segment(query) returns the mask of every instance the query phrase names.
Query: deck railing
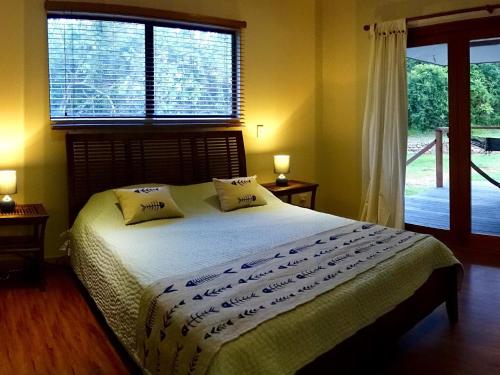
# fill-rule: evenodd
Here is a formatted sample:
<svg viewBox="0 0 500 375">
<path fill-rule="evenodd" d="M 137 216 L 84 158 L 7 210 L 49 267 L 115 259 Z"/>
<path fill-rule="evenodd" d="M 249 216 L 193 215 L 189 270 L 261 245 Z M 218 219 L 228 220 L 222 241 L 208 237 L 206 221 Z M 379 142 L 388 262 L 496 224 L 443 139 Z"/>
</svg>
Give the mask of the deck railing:
<svg viewBox="0 0 500 375">
<path fill-rule="evenodd" d="M 439 127 L 435 129 L 435 139 L 426 145 L 414 155 L 409 159 L 407 160 L 406 165 L 409 165 L 434 147 L 436 147 L 435 153 L 436 157 L 435 159 L 436 167 L 435 174 L 436 172 L 436 187 L 443 187 L 443 135 L 447 135 L 449 131 L 449 127 Z M 471 129 L 500 129 L 500 126 L 471 126 Z M 471 162 L 472 166 L 476 166 Z"/>
</svg>

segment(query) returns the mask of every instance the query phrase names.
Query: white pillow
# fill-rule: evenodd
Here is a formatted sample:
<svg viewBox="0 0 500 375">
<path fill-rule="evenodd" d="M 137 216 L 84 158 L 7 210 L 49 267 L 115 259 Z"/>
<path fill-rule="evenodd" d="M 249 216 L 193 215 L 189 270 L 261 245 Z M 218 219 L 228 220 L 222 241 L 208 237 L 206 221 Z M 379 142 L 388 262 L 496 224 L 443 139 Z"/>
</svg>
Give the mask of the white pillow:
<svg viewBox="0 0 500 375">
<path fill-rule="evenodd" d="M 120 204 L 124 219 L 125 224 L 130 224 L 157 219 L 179 217 L 184 216 L 176 204 L 171 195 L 168 186 L 141 186 L 133 188 L 129 188 L 115 189 L 114 192 Z"/>
<path fill-rule="evenodd" d="M 255 176 L 249 177 L 240 177 L 232 179 L 213 179 L 214 186 L 217 193 L 222 211 L 229 211 L 241 208 L 264 205 L 267 203 L 260 189 Z"/>
</svg>

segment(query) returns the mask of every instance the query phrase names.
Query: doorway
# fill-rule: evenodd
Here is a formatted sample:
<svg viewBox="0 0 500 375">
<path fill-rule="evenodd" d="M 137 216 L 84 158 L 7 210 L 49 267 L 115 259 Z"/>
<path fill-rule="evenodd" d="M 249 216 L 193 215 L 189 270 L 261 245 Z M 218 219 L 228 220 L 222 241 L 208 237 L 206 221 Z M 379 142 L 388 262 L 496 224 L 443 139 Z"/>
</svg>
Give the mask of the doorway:
<svg viewBox="0 0 500 375">
<path fill-rule="evenodd" d="M 490 17 L 424 27 L 409 30 L 407 58 L 409 122 L 408 152 L 405 193 L 405 215 L 407 228 L 431 233 L 446 241 L 455 242 L 462 245 L 500 245 L 500 17 Z"/>
</svg>

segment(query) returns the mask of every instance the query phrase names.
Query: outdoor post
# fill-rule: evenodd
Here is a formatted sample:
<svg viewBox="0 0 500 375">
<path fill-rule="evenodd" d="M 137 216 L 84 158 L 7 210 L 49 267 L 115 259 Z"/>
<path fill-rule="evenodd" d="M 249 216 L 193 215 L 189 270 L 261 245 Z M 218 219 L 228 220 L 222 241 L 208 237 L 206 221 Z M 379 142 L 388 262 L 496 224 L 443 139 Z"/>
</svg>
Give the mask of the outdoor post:
<svg viewBox="0 0 500 375">
<path fill-rule="evenodd" d="M 443 187 L 443 128 L 436 128 L 435 132 L 436 146 L 436 187 Z"/>
</svg>

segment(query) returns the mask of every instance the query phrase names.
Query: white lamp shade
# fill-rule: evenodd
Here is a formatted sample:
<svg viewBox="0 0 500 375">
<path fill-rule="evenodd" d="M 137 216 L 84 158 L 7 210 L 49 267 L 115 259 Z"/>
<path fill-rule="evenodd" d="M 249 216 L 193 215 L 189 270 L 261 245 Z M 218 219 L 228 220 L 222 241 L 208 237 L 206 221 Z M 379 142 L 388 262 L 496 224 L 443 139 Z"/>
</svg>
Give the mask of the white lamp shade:
<svg viewBox="0 0 500 375">
<path fill-rule="evenodd" d="M 288 155 L 274 155 L 274 169 L 275 173 L 282 174 L 289 173 L 290 171 L 290 156 Z"/>
<path fill-rule="evenodd" d="M 14 170 L 0 170 L 0 195 L 8 195 L 17 193 L 17 184 L 16 171 Z"/>
</svg>

